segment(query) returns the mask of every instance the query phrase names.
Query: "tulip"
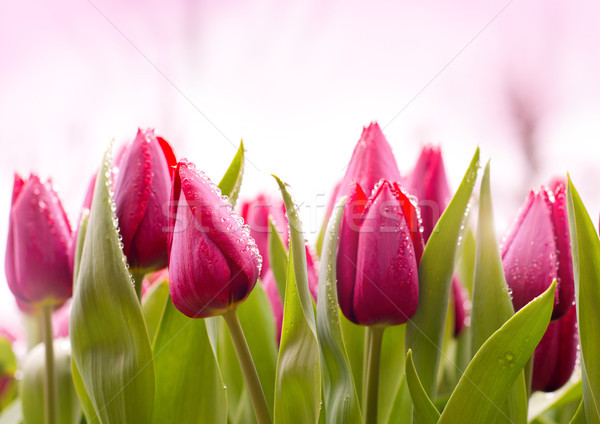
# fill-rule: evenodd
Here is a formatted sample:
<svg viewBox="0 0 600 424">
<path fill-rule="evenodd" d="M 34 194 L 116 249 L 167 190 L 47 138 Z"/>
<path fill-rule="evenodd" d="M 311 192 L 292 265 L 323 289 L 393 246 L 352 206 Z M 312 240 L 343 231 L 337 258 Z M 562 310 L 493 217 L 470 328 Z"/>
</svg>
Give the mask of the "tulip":
<svg viewBox="0 0 600 424">
<path fill-rule="evenodd" d="M 518 310 L 549 287 L 553 280 L 557 279 L 557 284 L 552 319 L 557 319 L 566 314 L 574 302 L 574 289 L 573 268 L 566 205 L 566 190 L 564 182 L 557 182 L 552 189 L 543 187 L 538 191 L 531 190 L 528 197 L 502 247 L 502 260 L 508 286 L 511 292 L 514 308 Z"/>
<path fill-rule="evenodd" d="M 386 179 L 389 181 L 400 181 L 400 174 L 391 148 L 384 136 L 378 124 L 374 122 L 367 127 L 364 127 L 362 134 L 354 150 L 349 164 L 339 189 L 335 194 L 336 200 L 347 194 L 351 191 L 355 184 L 359 184 L 362 189 L 366 193 L 371 193 L 377 183 L 382 179 Z"/>
<path fill-rule="evenodd" d="M 192 163 L 183 160 L 177 165 L 171 198 L 169 257 L 169 276 L 171 297 L 176 307 L 187 316 L 195 318 L 203 318 L 222 314 L 229 310 L 233 309 L 249 295 L 258 278 L 261 265 L 261 258 L 258 249 L 247 228 L 242 225 L 243 221 L 232 211 L 227 199 L 221 197 L 219 189 L 201 172 L 197 171 Z"/>
<path fill-rule="evenodd" d="M 262 194 L 251 200 L 241 203 L 240 213 L 250 230 L 250 234 L 255 241 L 263 260 L 261 272 L 261 278 L 265 275 L 270 266 L 269 259 L 269 216 L 273 220 L 278 232 L 285 244 L 288 239 L 288 222 L 285 213 L 285 207 L 281 199 L 275 200 Z"/>
<path fill-rule="evenodd" d="M 423 241 L 418 218 L 418 208 L 398 184 L 383 180 L 368 198 L 359 183 L 354 185 L 344 210 L 341 222 L 337 264 L 338 290 L 338 299 L 342 312 L 352 322 L 363 325 L 395 325 L 405 323 L 416 311 L 419 291 L 417 270 L 423 250 Z"/>
<path fill-rule="evenodd" d="M 71 227 L 57 194 L 48 183 L 42 183 L 38 177 L 32 174 L 27 181 L 15 174 L 5 262 L 5 269 L 8 285 L 14 296 L 22 303 L 56 306 L 61 304 L 72 295 L 72 284 L 68 258 L 72 235 Z"/>
<path fill-rule="evenodd" d="M 551 392 L 556 390 L 563 386 L 569 379 L 573 371 L 576 362 L 577 354 L 578 335 L 577 330 L 577 318 L 576 307 L 572 306 L 566 314 L 561 318 L 550 323 L 542 339 L 536 348 L 534 355 L 532 381 L 532 390 Z"/>
<path fill-rule="evenodd" d="M 176 165 L 176 160 L 170 145 L 163 139 L 154 135 L 153 130 L 138 130 L 137 136 L 122 154 L 116 179 L 114 198 L 123 246 L 123 251 L 127 258 L 133 274 L 143 274 L 166 267 L 168 262 L 167 243 L 168 214 L 166 208 L 168 204 L 172 182 L 172 167 Z"/>
<path fill-rule="evenodd" d="M 406 180 L 408 188 L 418 199 L 418 205 L 420 210 L 424 242 L 427 242 L 438 220 L 450 201 L 451 195 L 440 147 L 424 146 L 413 170 Z M 468 295 L 459 279 L 455 276 L 452 281 L 452 293 L 454 297 L 455 337 L 459 335 L 464 327 L 468 309 Z"/>
</svg>

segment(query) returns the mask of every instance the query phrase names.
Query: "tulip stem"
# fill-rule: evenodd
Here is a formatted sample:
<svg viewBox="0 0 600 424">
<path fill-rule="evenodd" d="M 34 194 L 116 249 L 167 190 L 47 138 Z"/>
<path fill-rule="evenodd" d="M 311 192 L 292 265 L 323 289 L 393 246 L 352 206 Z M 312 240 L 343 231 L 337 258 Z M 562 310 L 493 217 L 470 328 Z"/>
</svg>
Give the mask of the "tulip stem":
<svg viewBox="0 0 600 424">
<path fill-rule="evenodd" d="M 141 302 L 143 285 L 144 273 L 136 272 L 132 271 L 131 274 L 134 281 L 134 287 L 139 301 Z"/>
<path fill-rule="evenodd" d="M 242 328 L 235 308 L 223 314 L 223 317 L 228 327 L 238 356 L 245 379 L 248 387 L 258 424 L 271 424 L 272 421 L 264 393 Z"/>
<path fill-rule="evenodd" d="M 366 332 L 367 343 L 369 347 L 367 360 L 366 401 L 364 414 L 365 420 L 365 424 L 377 424 L 378 394 L 381 350 L 384 327 L 367 327 Z"/>
<path fill-rule="evenodd" d="M 57 386 L 55 373 L 54 352 L 53 340 L 52 317 L 53 306 L 50 304 L 45 304 L 42 308 L 41 318 L 42 324 L 42 334 L 45 350 L 45 374 L 44 383 L 45 415 L 45 424 L 53 424 L 57 423 L 57 395 L 56 391 Z"/>
</svg>

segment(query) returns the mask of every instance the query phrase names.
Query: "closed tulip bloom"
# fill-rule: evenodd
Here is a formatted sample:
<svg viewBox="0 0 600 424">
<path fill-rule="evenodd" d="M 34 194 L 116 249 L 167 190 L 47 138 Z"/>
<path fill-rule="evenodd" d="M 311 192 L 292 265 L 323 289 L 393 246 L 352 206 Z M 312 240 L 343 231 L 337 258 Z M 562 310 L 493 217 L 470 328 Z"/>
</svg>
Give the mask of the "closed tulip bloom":
<svg viewBox="0 0 600 424">
<path fill-rule="evenodd" d="M 391 148 L 377 123 L 373 122 L 368 126 L 363 128 L 362 134 L 354 150 L 349 164 L 344 177 L 339 188 L 335 193 L 336 200 L 347 194 L 351 191 L 354 184 L 359 184 L 364 192 L 369 193 L 373 190 L 374 186 L 382 179 L 390 181 L 400 181 L 400 174 Z"/>
<path fill-rule="evenodd" d="M 444 211 L 451 197 L 450 189 L 447 180 L 440 147 L 434 147 L 426 146 L 422 150 L 418 160 L 413 171 L 407 178 L 406 184 L 409 189 L 418 199 L 418 205 L 420 209 L 425 243 L 429 238 L 431 233 L 443 211 Z"/>
<path fill-rule="evenodd" d="M 72 284 L 68 258 L 72 237 L 71 227 L 57 194 L 48 183 L 42 183 L 38 177 L 32 174 L 27 181 L 15 174 L 10 216 L 8 240 L 5 261 L 5 269 L 8 285 L 17 300 L 26 304 L 44 304 L 58 306 L 72 295 Z"/>
<path fill-rule="evenodd" d="M 574 369 L 577 356 L 578 333 L 577 332 L 577 318 L 576 307 L 572 306 L 566 314 L 561 318 L 550 323 L 542 339 L 536 348 L 534 355 L 532 382 L 532 389 L 541 391 L 550 392 L 557 390 L 565 384 L 569 379 Z"/>
<path fill-rule="evenodd" d="M 288 237 L 288 222 L 285 213 L 285 207 L 281 199 L 276 200 L 264 194 L 261 194 L 251 200 L 246 201 L 241 204 L 240 212 L 243 219 L 250 230 L 250 234 L 255 241 L 263 260 L 261 274 L 261 278 L 265 275 L 270 266 L 268 245 L 269 235 L 269 217 L 271 217 L 280 236 L 284 243 L 287 243 Z"/>
<path fill-rule="evenodd" d="M 262 260 L 255 243 L 241 219 L 233 212 L 227 199 L 221 196 L 217 187 L 201 172 L 197 171 L 192 163 L 182 160 L 176 168 L 171 199 L 169 226 L 169 271 L 170 293 L 174 304 L 184 314 L 193 318 L 202 318 L 222 314 L 234 308 L 250 294 L 259 276 Z"/>
<path fill-rule="evenodd" d="M 416 311 L 419 291 L 417 270 L 423 250 L 423 241 L 418 215 L 418 208 L 398 184 L 382 180 L 369 198 L 358 183 L 353 186 L 342 216 L 337 261 L 338 295 L 339 304 L 345 316 L 354 323 L 364 325 L 395 325 L 405 323 Z"/>
<path fill-rule="evenodd" d="M 538 191 L 531 191 L 519 215 L 502 248 L 502 260 L 507 283 L 512 293 L 513 306 L 518 310 L 546 290 L 555 278 L 557 283 L 552 319 L 560 318 L 570 309 L 574 301 L 574 287 L 573 270 L 566 204 L 566 189 L 564 183 L 556 183 L 553 190 L 543 187 Z"/>
<path fill-rule="evenodd" d="M 119 221 L 124 253 L 127 257 L 130 267 L 136 272 L 146 273 L 166 267 L 168 260 L 167 250 L 168 206 L 172 182 L 172 169 L 177 163 L 172 149 L 164 139 L 155 136 L 153 130 L 139 130 L 133 142 L 124 150 L 116 179 L 115 192 L 116 215 Z"/>
</svg>

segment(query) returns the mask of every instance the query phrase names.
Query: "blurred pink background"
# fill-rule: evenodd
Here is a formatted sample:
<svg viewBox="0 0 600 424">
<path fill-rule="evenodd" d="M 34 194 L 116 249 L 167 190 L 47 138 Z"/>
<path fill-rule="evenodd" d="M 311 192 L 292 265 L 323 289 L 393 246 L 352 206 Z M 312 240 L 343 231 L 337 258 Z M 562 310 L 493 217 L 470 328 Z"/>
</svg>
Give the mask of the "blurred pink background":
<svg viewBox="0 0 600 424">
<path fill-rule="evenodd" d="M 249 196 L 260 190 L 277 191 L 271 172 L 289 182 L 301 209 L 308 240 L 315 240 L 331 185 L 341 177 L 363 125 L 378 119 L 403 171 L 408 173 L 423 142 L 442 143 L 451 184 L 456 187 L 477 144 L 485 159 L 492 157 L 492 176 L 499 235 L 513 219 L 529 187 L 569 171 L 595 222 L 598 218 L 600 169 L 597 165 L 600 136 L 600 27 L 597 23 L 600 5 L 592 1 L 524 0 L 479 2 L 474 0 L 413 2 L 314 0 L 300 2 L 264 1 L 176 1 L 56 0 L 52 2 L 4 0 L 0 5 L 0 114 L 2 150 L 0 172 L 0 256 L 4 254 L 13 172 L 35 172 L 54 179 L 72 220 L 76 218 L 90 176 L 112 137 L 119 141 L 133 137 L 138 126 L 151 126 L 172 143 L 178 155 L 187 157 L 218 181 L 243 137 L 248 160 L 242 195 Z M 0 285 L 0 322 L 15 312 L 12 297 L 4 281 Z"/>
</svg>

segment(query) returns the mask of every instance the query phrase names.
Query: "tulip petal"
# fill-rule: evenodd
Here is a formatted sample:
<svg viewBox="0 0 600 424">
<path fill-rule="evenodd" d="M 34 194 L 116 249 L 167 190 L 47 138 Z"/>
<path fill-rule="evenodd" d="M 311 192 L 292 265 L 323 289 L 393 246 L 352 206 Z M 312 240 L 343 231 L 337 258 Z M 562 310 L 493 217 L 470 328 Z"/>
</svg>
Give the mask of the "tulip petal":
<svg viewBox="0 0 600 424">
<path fill-rule="evenodd" d="M 338 296 L 340 307 L 346 317 L 354 323 L 358 323 L 353 310 L 354 289 L 357 269 L 357 259 L 358 233 L 362 220 L 362 215 L 368 199 L 359 184 L 354 184 L 351 191 L 343 213 L 342 220 L 340 226 L 337 260 Z"/>
<path fill-rule="evenodd" d="M 126 256 L 130 258 L 133 239 L 144 216 L 150 196 L 150 189 L 153 176 L 152 169 L 152 155 L 149 142 L 147 138 L 148 134 L 140 129 L 132 143 L 127 149 L 122 160 L 115 190 L 116 215 L 119 221 L 123 245 L 123 250 Z"/>
<path fill-rule="evenodd" d="M 385 324 L 394 325 L 405 323 L 416 311 L 418 296 L 418 284 L 417 261 L 411 239 L 411 233 L 405 218 L 404 212 L 399 203 L 400 199 L 389 183 L 384 182 L 376 196 L 365 212 L 365 220 L 358 237 L 358 245 L 356 261 L 357 270 L 353 296 L 354 315 L 362 325 Z"/>
<path fill-rule="evenodd" d="M 531 191 L 525 206 L 521 213 L 517 222 L 503 249 L 502 257 L 507 283 L 512 292 L 512 299 L 515 310 L 519 310 L 532 299 L 542 293 L 557 276 L 557 249 L 554 236 L 554 226 L 552 222 L 552 205 L 545 189 L 537 193 Z M 555 304 L 558 304 L 558 289 Z"/>
<path fill-rule="evenodd" d="M 415 250 L 415 255 L 417 260 L 417 264 L 419 264 L 421 260 L 424 248 L 424 236 L 422 222 L 421 224 L 420 209 L 416 203 L 416 199 L 407 195 L 404 189 L 396 182 L 393 183 L 394 187 L 396 191 L 410 232 L 413 246 Z"/>
<path fill-rule="evenodd" d="M 557 287 L 558 291 L 558 303 L 555 307 L 553 313 L 553 319 L 561 317 L 567 313 L 571 308 L 575 301 L 575 293 L 573 271 L 573 266 L 566 198 L 566 185 L 558 183 L 555 186 L 553 209 L 553 222 L 555 227 L 557 254 L 559 258 L 558 265 Z"/>
</svg>

